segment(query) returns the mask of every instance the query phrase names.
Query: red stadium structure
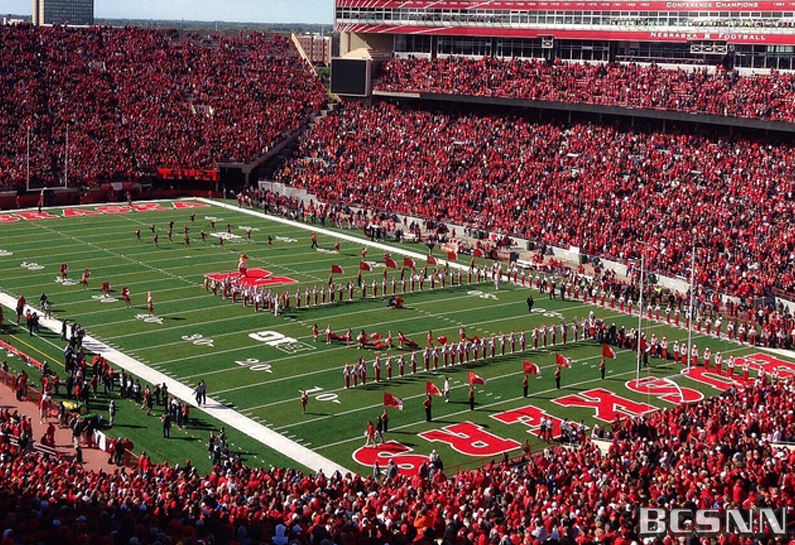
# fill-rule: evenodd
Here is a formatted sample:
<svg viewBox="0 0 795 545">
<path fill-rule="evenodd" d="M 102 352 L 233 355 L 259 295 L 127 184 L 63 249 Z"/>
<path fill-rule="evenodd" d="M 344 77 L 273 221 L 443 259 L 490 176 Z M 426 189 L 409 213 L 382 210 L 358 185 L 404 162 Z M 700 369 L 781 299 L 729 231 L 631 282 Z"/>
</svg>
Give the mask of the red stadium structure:
<svg viewBox="0 0 795 545">
<path fill-rule="evenodd" d="M 795 1 L 597 1 L 411 0 L 406 2 L 394 0 L 336 0 L 335 23 L 341 34 L 341 54 L 363 47 L 404 55 L 434 57 L 447 55 L 492 56 L 503 58 L 558 58 L 566 60 L 619 61 L 714 65 L 723 62 L 746 68 L 793 69 Z"/>
</svg>

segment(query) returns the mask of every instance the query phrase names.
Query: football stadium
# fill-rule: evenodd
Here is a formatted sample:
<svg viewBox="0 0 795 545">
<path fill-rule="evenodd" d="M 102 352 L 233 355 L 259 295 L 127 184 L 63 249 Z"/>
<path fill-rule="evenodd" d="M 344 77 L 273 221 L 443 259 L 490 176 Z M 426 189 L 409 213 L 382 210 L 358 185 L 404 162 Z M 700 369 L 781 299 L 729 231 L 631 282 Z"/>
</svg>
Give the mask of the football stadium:
<svg viewBox="0 0 795 545">
<path fill-rule="evenodd" d="M 328 88 L 296 35 L 201 33 L 136 27 L 7 24 L 0 32 L 0 545 L 74 544 L 125 545 L 432 545 L 737 545 L 790 542 L 795 491 L 795 193 L 794 5 L 788 2 L 335 1 L 335 28 L 341 40 Z"/>
</svg>

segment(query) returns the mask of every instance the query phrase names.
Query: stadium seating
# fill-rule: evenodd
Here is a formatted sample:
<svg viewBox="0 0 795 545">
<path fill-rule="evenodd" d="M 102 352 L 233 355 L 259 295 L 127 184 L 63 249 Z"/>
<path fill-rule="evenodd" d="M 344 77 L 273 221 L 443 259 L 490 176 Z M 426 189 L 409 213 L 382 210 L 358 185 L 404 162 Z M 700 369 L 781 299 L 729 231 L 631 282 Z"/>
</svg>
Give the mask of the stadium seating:
<svg viewBox="0 0 795 545">
<path fill-rule="evenodd" d="M 15 187 L 26 181 L 27 133 L 30 129 L 30 175 L 52 185 L 60 185 L 65 169 L 65 149 L 68 129 L 70 185 L 106 181 L 131 180 L 153 175 L 157 168 L 212 169 L 220 162 L 252 162 L 283 136 L 303 123 L 325 100 L 323 85 L 297 56 L 286 39 L 255 34 L 244 37 L 197 40 L 196 36 L 181 37 L 174 32 L 132 28 L 105 28 L 75 29 L 0 25 L 0 159 L 0 180 L 7 187 Z"/>
<path fill-rule="evenodd" d="M 653 271 L 689 278 L 691 249 L 698 245 L 697 283 L 718 292 L 748 298 L 773 293 L 795 294 L 795 237 L 789 228 L 794 218 L 792 172 L 795 167 L 795 151 L 789 144 L 727 136 L 715 137 L 697 132 L 659 132 L 610 124 L 535 122 L 523 117 L 495 114 L 449 113 L 397 107 L 386 103 L 367 106 L 351 103 L 321 121 L 301 139 L 295 158 L 284 165 L 277 178 L 305 188 L 325 201 L 454 222 L 478 229 L 513 235 L 566 248 L 575 245 L 585 253 L 625 261 L 638 258 L 644 242 L 649 249 L 648 262 Z"/>
<path fill-rule="evenodd" d="M 655 65 L 566 63 L 562 61 L 548 62 L 544 60 L 503 60 L 492 58 L 473 59 L 464 57 L 448 57 L 435 60 L 415 58 L 393 58 L 383 66 L 375 88 L 382 91 L 411 92 L 429 92 L 581 103 L 638 108 L 693 112 L 791 122 L 795 119 L 795 75 L 777 72 L 741 76 L 735 71 L 716 70 L 712 74 L 703 68 L 664 69 Z"/>
<path fill-rule="evenodd" d="M 603 543 L 628 545 L 637 539 L 637 505 L 706 507 L 792 505 L 795 480 L 795 453 L 773 443 L 795 439 L 793 380 L 772 382 L 757 380 L 755 384 L 695 404 L 680 405 L 635 419 L 613 422 L 612 432 L 602 436 L 612 443 L 604 456 L 582 430 L 576 448 L 550 448 L 536 454 L 529 463 L 506 460 L 446 477 L 440 468 L 421 475 L 305 475 L 292 470 L 248 468 L 237 463 L 217 465 L 208 475 L 199 475 L 189 462 L 177 466 L 153 465 L 143 456 L 136 468 L 107 474 L 41 458 L 38 454 L 19 450 L 9 441 L 0 441 L 0 545 L 37 543 L 149 545 L 178 543 L 335 545 L 429 543 L 438 538 L 449 544 L 470 545 L 492 543 L 526 545 Z M 0 412 L 0 427 L 4 434 L 15 434 L 21 418 L 5 409 Z M 754 537 L 724 537 L 726 545 L 757 542 Z M 677 542 L 660 538 L 646 543 L 670 545 Z"/>
</svg>

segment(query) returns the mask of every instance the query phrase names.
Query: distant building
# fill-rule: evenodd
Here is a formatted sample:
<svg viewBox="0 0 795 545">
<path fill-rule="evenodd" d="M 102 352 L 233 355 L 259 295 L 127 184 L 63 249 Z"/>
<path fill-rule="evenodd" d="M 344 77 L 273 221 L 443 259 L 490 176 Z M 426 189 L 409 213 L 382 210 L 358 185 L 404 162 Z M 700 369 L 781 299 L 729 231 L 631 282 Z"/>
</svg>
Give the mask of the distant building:
<svg viewBox="0 0 795 545">
<path fill-rule="evenodd" d="M 76 25 L 94 25 L 94 0 L 32 0 L 32 24 L 37 25 L 63 24 Z"/>
<path fill-rule="evenodd" d="M 298 35 L 297 39 L 301 47 L 306 55 L 313 64 L 323 63 L 330 66 L 332 55 L 332 38 L 328 36 L 323 36 L 316 34 L 310 34 L 308 35 Z"/>
<path fill-rule="evenodd" d="M 26 22 L 26 20 L 24 19 L 15 18 L 8 16 L 3 16 L 2 19 L 2 25 L 13 25 L 22 24 Z"/>
</svg>

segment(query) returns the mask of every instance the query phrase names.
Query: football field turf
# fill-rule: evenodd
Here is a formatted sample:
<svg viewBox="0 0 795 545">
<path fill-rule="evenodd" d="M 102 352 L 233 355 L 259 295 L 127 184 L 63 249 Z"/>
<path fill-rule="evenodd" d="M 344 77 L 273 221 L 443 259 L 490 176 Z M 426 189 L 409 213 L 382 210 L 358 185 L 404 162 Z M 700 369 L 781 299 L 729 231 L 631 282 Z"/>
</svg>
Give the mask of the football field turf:
<svg viewBox="0 0 795 545">
<path fill-rule="evenodd" d="M 507 452 L 516 455 L 524 438 L 539 446 L 536 424 L 540 414 L 605 426 L 616 416 L 669 406 L 683 393 L 688 399 L 720 393 L 726 378 L 714 375 L 683 377 L 680 365 L 655 359 L 641 371 L 642 383 L 627 387 L 636 374 L 635 353 L 619 349 L 616 359 L 608 361 L 606 379 L 599 376 L 600 345 L 591 340 L 566 343 L 533 351 L 530 332 L 535 326 L 586 317 L 591 311 L 608 323 L 637 327 L 639 317 L 580 301 L 551 300 L 534 289 L 504 282 L 497 289 L 489 282 L 431 289 L 402 294 L 406 308 L 388 309 L 385 295 L 362 297 L 358 287 L 352 300 L 317 306 L 295 308 L 295 288 L 327 284 L 332 265 L 343 266 L 345 273 L 333 275 L 336 283 L 356 277 L 364 245 L 373 270 L 362 273 L 367 285 L 376 277 L 379 287 L 384 267 L 384 246 L 372 243 L 356 230 L 327 230 L 316 224 L 296 224 L 228 204 L 199 201 L 161 201 L 154 210 L 151 204 L 135 203 L 140 209 L 93 206 L 46 209 L 46 217 L 8 212 L 0 218 L 0 290 L 14 298 L 21 294 L 34 306 L 43 291 L 52 302 L 53 318 L 81 324 L 92 338 L 186 386 L 183 395 L 201 379 L 206 380 L 210 399 L 345 468 L 367 472 L 373 461 L 395 453 L 404 470 L 409 472 L 435 448 L 448 466 L 469 467 Z M 443 368 L 424 372 L 421 353 L 428 332 L 456 340 L 462 325 L 468 337 L 526 331 L 528 349 L 496 356 Z M 240 253 L 248 255 L 248 269 L 263 269 L 261 282 L 275 291 L 291 290 L 290 307 L 275 315 L 208 292 L 204 285 L 205 274 L 236 272 Z M 395 362 L 392 379 L 373 382 L 372 358 L 411 353 L 397 348 L 398 330 L 420 344 L 418 372 L 399 377 Z M 381 413 L 384 391 L 403 399 L 404 410 L 389 408 L 388 444 L 363 450 L 365 427 Z M 326 345 L 323 332 L 328 325 L 337 334 L 364 329 L 367 335 L 394 333 L 394 350 L 355 347 L 336 340 Z M 760 354 L 760 350 L 696 333 L 693 341 L 727 357 Z M 368 363 L 367 384 L 345 389 L 342 370 L 346 361 L 354 362 L 363 355 Z M 445 376 L 451 381 L 450 401 L 434 396 L 431 423 L 426 423 L 423 401 L 428 380 L 441 388 Z M 644 319 L 644 331 L 672 341 L 686 339 L 685 330 Z M 404 243 L 390 246 L 399 267 L 405 253 L 411 254 L 421 269 L 427 249 L 421 244 Z M 780 365 L 782 377 L 792 372 L 787 356 L 753 356 L 754 363 Z M 542 372 L 529 376 L 530 398 L 522 398 L 523 359 L 536 363 Z M 469 409 L 467 376 L 470 370 L 487 380 L 476 387 L 476 410 Z M 571 368 L 562 369 L 562 389 L 554 387 L 555 352 L 571 360 Z M 132 308 L 127 308 L 119 292 L 123 285 L 131 291 Z M 307 414 L 302 414 L 299 398 L 301 389 L 308 392 Z M 85 267 L 91 271 L 88 289 L 78 282 Z M 537 299 L 531 314 L 524 301 L 530 293 Z M 318 232 L 319 249 L 311 248 L 310 231 Z M 147 313 L 146 292 L 152 293 L 154 313 Z M 110 282 L 110 296 L 104 296 L 99 288 L 104 281 Z M 58 267 L 68 263 L 68 279 L 62 280 Z M 313 464 L 298 456 L 296 466 L 313 468 Z M 189 227 L 190 245 L 183 244 L 184 225 Z M 317 342 L 311 337 L 313 323 L 321 330 Z M 452 267 L 468 264 L 468 257 L 460 256 Z M 401 275 L 399 270 L 387 269 L 388 278 Z M 257 461 L 268 464 L 267 448 Z M 150 226 L 160 239 L 155 247 Z M 340 254 L 333 251 L 334 242 L 340 241 Z M 173 220 L 172 241 L 166 234 Z M 202 230 L 208 235 L 204 244 L 199 236 Z M 445 257 L 437 251 L 440 268 Z M 238 430 L 246 434 L 245 419 Z"/>
</svg>

